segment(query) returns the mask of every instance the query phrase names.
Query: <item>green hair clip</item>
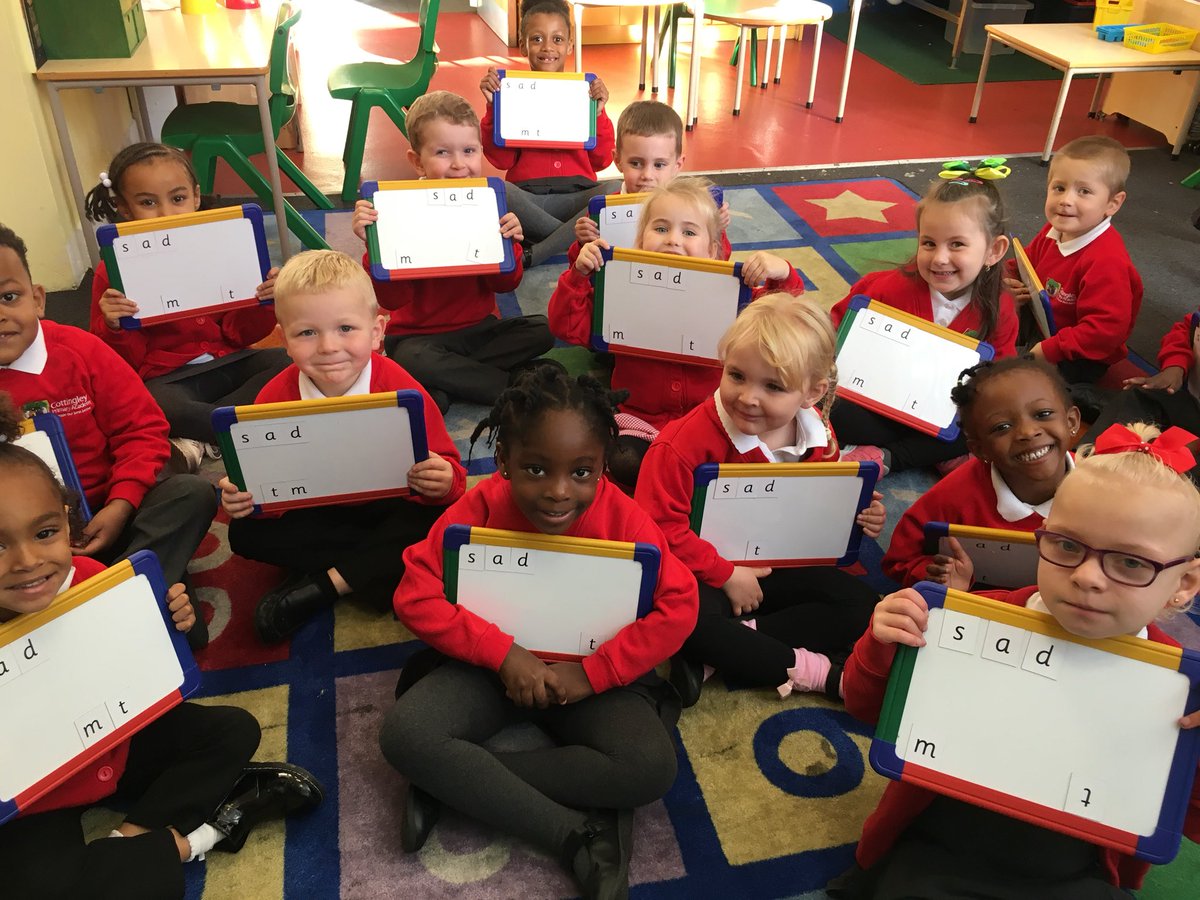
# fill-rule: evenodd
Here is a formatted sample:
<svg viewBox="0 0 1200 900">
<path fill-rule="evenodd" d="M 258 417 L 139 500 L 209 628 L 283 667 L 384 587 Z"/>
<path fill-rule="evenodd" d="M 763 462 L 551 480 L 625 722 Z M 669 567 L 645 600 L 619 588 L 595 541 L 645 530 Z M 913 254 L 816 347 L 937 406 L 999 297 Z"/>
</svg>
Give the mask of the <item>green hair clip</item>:
<svg viewBox="0 0 1200 900">
<path fill-rule="evenodd" d="M 960 181 L 966 183 L 967 179 L 973 178 L 979 180 L 998 180 L 1006 178 L 1012 171 L 1006 164 L 1006 158 L 998 156 L 983 158 L 976 167 L 966 160 L 952 160 L 943 162 L 939 177 L 946 180 Z"/>
</svg>

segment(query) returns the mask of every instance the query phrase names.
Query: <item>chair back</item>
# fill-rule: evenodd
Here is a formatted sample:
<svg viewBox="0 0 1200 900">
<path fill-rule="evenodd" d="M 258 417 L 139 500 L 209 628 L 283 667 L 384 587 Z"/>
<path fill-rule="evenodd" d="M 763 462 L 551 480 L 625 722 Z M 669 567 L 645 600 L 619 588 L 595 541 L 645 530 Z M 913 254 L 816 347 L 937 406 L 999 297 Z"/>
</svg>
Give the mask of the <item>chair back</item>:
<svg viewBox="0 0 1200 900">
<path fill-rule="evenodd" d="M 435 34 L 440 6 L 440 0 L 421 0 L 419 11 L 418 22 L 421 34 L 419 47 L 420 53 L 435 53 Z"/>
<path fill-rule="evenodd" d="M 274 134 L 277 138 L 280 130 L 291 118 L 295 110 L 297 91 L 291 72 L 291 31 L 303 12 L 288 2 L 282 2 L 279 8 L 270 53 L 268 82 L 271 96 L 268 103 Z"/>
</svg>

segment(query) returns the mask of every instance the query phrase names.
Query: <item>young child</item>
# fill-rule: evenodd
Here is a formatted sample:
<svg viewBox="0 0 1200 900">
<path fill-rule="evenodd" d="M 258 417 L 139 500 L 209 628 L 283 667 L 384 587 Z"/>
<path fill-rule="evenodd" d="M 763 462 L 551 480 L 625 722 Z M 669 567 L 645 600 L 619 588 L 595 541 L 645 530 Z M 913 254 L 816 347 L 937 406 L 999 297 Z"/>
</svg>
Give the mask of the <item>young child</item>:
<svg viewBox="0 0 1200 900">
<path fill-rule="evenodd" d="M 185 896 L 182 863 L 201 858 L 214 848 L 237 853 L 256 824 L 269 817 L 317 806 L 323 789 L 308 772 L 294 765 L 249 763 L 259 743 L 259 724 L 250 713 L 236 707 L 202 705 L 184 702 L 169 711 L 77 772 L 0 828 L 0 862 L 6 896 L 66 899 L 103 894 L 107 896 L 168 898 Z M 72 555 L 70 529 L 71 498 L 40 458 L 11 442 L 20 434 L 20 416 L 4 396 L 0 401 L 0 572 L 0 622 L 9 622 L 46 609 L 58 594 L 105 569 L 95 559 Z M 125 802 L 126 818 L 110 835 L 85 844 L 79 817 L 84 809 L 115 795 Z M 177 628 L 185 631 L 196 618 L 182 584 L 174 584 L 168 592 L 169 606 Z"/>
<path fill-rule="evenodd" d="M 626 193 L 648 193 L 672 180 L 680 171 L 684 163 L 683 146 L 683 121 L 671 106 L 655 100 L 638 100 L 627 106 L 618 118 L 614 163 L 624 177 L 617 190 Z M 569 265 L 574 265 L 581 246 L 600 237 L 598 224 L 586 212 L 576 220 L 573 229 L 574 239 L 567 251 Z M 721 232 L 719 259 L 728 259 L 732 251 L 726 232 L 730 221 L 728 201 L 724 201 L 719 208 Z"/>
<path fill-rule="evenodd" d="M 590 150 L 579 149 L 501 148 L 494 143 L 493 95 L 501 88 L 497 68 L 490 66 L 479 85 L 487 106 L 482 121 L 483 148 L 488 162 L 506 173 L 506 180 L 515 187 L 508 192 L 509 207 L 522 220 L 527 238 L 535 244 L 549 237 L 565 223 L 571 223 L 586 208 L 589 198 L 608 191 L 609 185 L 597 183 L 597 173 L 612 163 L 614 144 L 613 124 L 604 109 L 610 94 L 599 76 L 591 84 L 590 95 L 598 104 L 595 146 Z M 525 0 L 520 4 L 519 45 L 533 72 L 562 72 L 573 49 L 570 8 L 564 0 Z M 565 242 L 554 252 L 542 247 L 534 263 L 565 248 Z"/>
<path fill-rule="evenodd" d="M 1030 532 L 1040 528 L 1051 508 L 1057 487 L 1075 464 L 1069 451 L 1080 426 L 1079 410 L 1071 404 L 1069 389 L 1056 369 L 1045 363 L 1028 357 L 1010 357 L 968 369 L 952 392 L 971 459 L 934 485 L 905 512 L 896 527 L 882 565 L 885 574 L 905 587 L 926 579 L 945 584 L 963 554 L 955 539 L 949 540 L 953 554 L 926 554 L 924 547 L 924 524 L 931 521 Z"/>
<path fill-rule="evenodd" d="M 501 319 L 495 295 L 515 290 L 522 278 L 522 262 L 519 253 L 512 273 L 481 276 L 469 275 L 374 283 L 380 305 L 391 311 L 386 340 L 387 353 L 428 390 L 444 413 L 453 397 L 492 406 L 507 384 L 509 371 L 548 351 L 554 344 L 545 316 L 535 315 Z M 478 118 L 465 99 L 446 91 L 434 91 L 415 100 L 408 112 L 409 159 L 421 178 L 480 178 L 482 161 Z M 369 200 L 358 200 L 352 222 L 354 233 L 365 242 L 365 227 L 379 217 Z M 522 224 L 511 210 L 499 221 L 501 236 L 522 241 Z"/>
<path fill-rule="evenodd" d="M 635 486 L 642 458 L 651 442 L 665 424 L 691 410 L 715 390 L 720 379 L 720 370 L 713 366 L 644 358 L 617 354 L 612 375 L 612 387 L 630 392 L 617 419 L 622 432 L 616 453 L 609 463 L 611 476 L 623 485 Z M 655 189 L 644 206 L 639 224 L 638 249 L 695 257 L 718 258 L 720 228 L 718 209 L 704 179 L 679 177 Z M 594 294 L 590 276 L 603 265 L 602 249 L 609 249 L 606 242 L 598 239 L 583 246 L 573 264 L 561 275 L 548 307 L 551 331 L 560 339 L 583 346 L 590 346 Z M 784 259 L 758 250 L 743 263 L 742 279 L 753 288 L 755 296 L 772 290 L 800 294 L 804 287 L 797 272 Z"/>
<path fill-rule="evenodd" d="M 833 566 L 778 569 L 734 565 L 690 529 L 695 467 L 705 463 L 821 462 L 838 460 L 837 443 L 827 421 L 836 378 L 834 333 L 827 314 L 812 300 L 777 293 L 757 300 L 742 312 L 718 344 L 723 366 L 718 389 L 684 417 L 666 425 L 646 454 L 635 497 L 664 531 L 672 551 L 697 575 L 701 609 L 696 625 L 670 675 L 686 707 L 698 700 L 701 681 L 699 664 L 707 664 L 742 683 L 777 688 L 782 697 L 796 691 L 820 691 L 839 698 L 841 666 L 831 661 L 830 655 L 844 658 L 869 619 L 878 596 L 861 581 Z M 878 492 L 869 508 L 860 512 L 857 520 L 871 538 L 879 535 L 887 515 Z"/>
<path fill-rule="evenodd" d="M 1148 422 L 1164 430 L 1171 426 L 1178 426 L 1193 433 L 1200 433 L 1200 379 L 1196 364 L 1198 350 L 1196 340 L 1198 313 L 1187 314 L 1173 325 L 1162 340 L 1158 357 L 1160 372 L 1152 376 L 1138 376 L 1126 379 L 1123 391 L 1105 406 L 1084 439 L 1091 440 L 1114 423 Z M 1200 483 L 1200 470 L 1192 469 L 1188 475 Z"/>
<path fill-rule="evenodd" d="M 262 386 L 287 365 L 287 355 L 279 348 L 253 350 L 249 347 L 272 333 L 276 320 L 270 307 L 256 307 L 204 315 L 128 330 L 121 329 L 120 318 L 138 314 L 138 302 L 111 287 L 105 262 L 98 263 L 93 277 L 90 330 L 123 357 L 137 372 L 166 416 L 173 441 L 193 472 L 199 466 L 205 451 L 217 456 L 210 414 L 219 406 L 249 403 Z M 137 221 L 197 211 L 200 204 L 199 186 L 188 157 L 178 149 L 155 143 L 137 143 L 120 151 L 87 197 L 87 216 L 94 221 Z M 276 268 L 255 291 L 260 300 L 272 298 Z"/>
<path fill-rule="evenodd" d="M 167 421 L 135 372 L 99 339 L 85 331 L 41 319 L 45 312 L 45 288 L 32 282 L 25 244 L 12 230 L 0 225 L 0 387 L 25 414 L 49 410 L 60 417 L 92 516 L 73 545 L 76 553 L 108 564 L 145 548 L 155 551 L 169 583 L 186 581 L 186 567 L 207 531 L 217 508 L 212 485 L 195 475 L 177 475 L 157 480 L 170 452 Z M 187 635 L 194 649 L 207 644 L 207 626 L 202 615 Z"/>
<path fill-rule="evenodd" d="M 255 628 L 263 642 L 279 642 L 320 611 L 351 592 L 387 609 L 403 570 L 400 550 L 424 537 L 447 505 L 463 494 L 466 476 L 437 406 L 421 386 L 397 364 L 378 353 L 384 329 L 369 277 L 354 260 L 336 251 L 308 251 L 288 260 L 277 279 L 275 308 L 292 365 L 265 386 L 254 402 L 268 403 L 403 390 L 418 390 L 423 398 L 429 457 L 408 470 L 410 497 L 290 510 L 277 516 L 249 517 L 255 501 L 251 493 L 240 491 L 227 476 L 220 481 L 222 506 L 233 520 L 228 532 L 231 549 L 241 556 L 277 565 L 297 574 L 261 599 L 255 611 Z"/>
<path fill-rule="evenodd" d="M 1028 257 L 1048 293 L 1057 330 L 1056 334 L 1033 345 L 1032 354 L 1057 366 L 1069 384 L 1094 383 L 1103 376 L 1109 366 L 1126 358 L 1126 344 L 1142 301 L 1143 285 L 1121 238 L 1110 222 L 1126 198 L 1125 183 L 1130 171 L 1130 155 L 1120 143 L 1106 136 L 1092 135 L 1072 140 L 1055 154 L 1050 164 L 1045 209 L 1047 224 L 1027 247 Z M 1021 303 L 1028 302 L 1028 293 L 1015 275 L 1015 262 L 1005 283 Z"/>
<path fill-rule="evenodd" d="M 1115 425 L 1091 455 L 1081 452 L 1078 467 L 1064 478 L 1038 538 L 1038 586 L 988 595 L 1008 603 L 1050 613 L 1068 632 L 1094 640 L 1129 634 L 1176 646 L 1155 624 L 1155 619 L 1186 608 L 1200 588 L 1200 493 L 1180 472 L 1194 463 L 1189 454 L 1168 448 L 1195 438 L 1181 430 L 1148 444 L 1158 430 L 1138 425 L 1136 433 Z M 934 793 L 909 783 L 892 781 L 865 826 L 856 854 L 858 866 L 831 897 L 1128 897 L 1120 888 L 1138 888 L 1150 865 L 1143 861 Z M 924 646 L 928 615 L 925 601 L 911 587 L 885 597 L 876 609 L 870 630 L 861 637 L 846 667 L 844 683 L 847 709 L 863 721 L 877 722 L 897 644 Z M 1193 840 L 1200 838 L 1200 783 L 1194 785 L 1184 834 Z M 1200 724 L 1200 714 L 1193 712 L 1179 722 L 1185 728 Z M 981 708 L 980 728 L 994 714 Z M 1037 765 L 1036 747 L 1025 764 Z"/>
<path fill-rule="evenodd" d="M 866 275 L 831 312 L 835 327 L 840 324 L 854 295 L 862 295 L 993 345 L 997 358 L 1014 355 L 1018 324 L 1010 297 L 1002 292 L 1000 263 L 1009 247 L 1005 209 L 1000 194 L 992 182 L 968 177 L 933 182 L 917 206 L 918 249 L 914 259 L 900 268 Z M 965 452 L 965 440 L 942 441 L 847 401 L 835 407 L 832 422 L 844 445 L 843 459 L 876 461 L 885 472 L 945 463 L 943 475 Z"/>
<path fill-rule="evenodd" d="M 627 896 L 632 808 L 660 799 L 675 779 L 676 761 L 671 733 L 679 702 L 652 670 L 679 648 L 696 619 L 696 580 L 667 549 L 663 534 L 648 515 L 603 476 L 617 433 L 609 394 L 588 375 L 572 380 L 561 366 L 545 360 L 519 375 L 491 412 L 499 471 L 467 493 L 437 523 L 426 540 L 405 550 L 406 573 L 395 598 L 395 611 L 406 626 L 447 658 L 404 691 L 384 721 L 380 741 L 386 759 L 411 782 L 401 840 L 408 853 L 421 848 L 442 803 L 533 843 L 557 856 L 578 882 L 585 898 Z M 652 610 L 578 662 L 544 663 L 489 622 L 446 600 L 443 584 L 443 533 L 450 523 L 656 545 L 662 552 Z M 552 748 L 512 752 L 487 750 L 482 743 L 508 725 L 531 720 L 556 738 Z"/>
</svg>

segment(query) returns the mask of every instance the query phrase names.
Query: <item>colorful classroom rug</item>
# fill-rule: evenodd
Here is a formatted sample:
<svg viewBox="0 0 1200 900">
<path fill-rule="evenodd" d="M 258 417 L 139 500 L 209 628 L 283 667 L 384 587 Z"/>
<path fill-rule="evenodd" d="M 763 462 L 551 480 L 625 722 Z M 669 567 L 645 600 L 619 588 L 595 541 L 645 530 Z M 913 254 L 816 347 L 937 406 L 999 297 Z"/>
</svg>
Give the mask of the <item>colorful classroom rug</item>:
<svg viewBox="0 0 1200 900">
<path fill-rule="evenodd" d="M 956 68 L 949 68 L 952 45 L 945 37 L 946 21 L 912 6 L 878 3 L 861 13 L 855 49 L 916 84 L 946 84 L 975 83 L 978 79 L 983 47 L 976 53 L 961 53 Z M 1060 79 L 1061 73 L 1020 53 L 998 54 L 994 52 L 988 70 L 987 82 L 1049 80 Z M 830 19 L 826 26 L 827 33 L 845 43 L 851 21 L 848 13 L 841 13 Z"/>
<path fill-rule="evenodd" d="M 327 787 L 325 804 L 312 815 L 257 832 L 238 856 L 211 853 L 206 863 L 188 866 L 188 900 L 374 900 L 378 898 L 557 898 L 574 896 L 573 885 L 554 860 L 529 846 L 446 811 L 422 852 L 405 856 L 399 844 L 403 781 L 383 760 L 376 745 L 380 720 L 392 701 L 397 672 L 420 644 L 393 618 L 348 601 L 303 628 L 288 645 L 262 647 L 251 631 L 254 603 L 282 577 L 280 571 L 230 556 L 223 517 L 215 523 L 192 568 L 213 641 L 199 656 L 204 673 L 203 695 L 247 706 L 265 726 L 261 758 L 287 758 L 312 770 Z M 739 688 L 716 677 L 679 723 L 678 778 L 666 798 L 638 811 L 631 879 L 634 900 L 665 898 L 821 898 L 828 880 L 849 866 L 863 820 L 874 807 L 886 783 L 865 762 L 871 731 L 827 699 L 797 695 L 781 702 L 772 691 Z M 840 299 L 860 273 L 896 264 L 912 254 L 914 194 L 891 178 L 871 178 L 725 188 L 733 216 L 728 233 L 737 257 L 765 248 L 788 258 L 803 275 L 807 291 L 828 306 Z M 550 262 L 529 272 L 516 295 L 501 298 L 505 314 L 542 312 L 563 264 Z M 1184 899 L 1200 877 L 1200 853 L 1191 845 L 1175 864 L 1163 870 L 1142 897 Z M 892 521 L 933 482 L 925 473 L 909 473 L 881 482 Z M 310 214 L 333 246 L 358 254 L 347 212 Z M 483 408 L 455 403 L 446 420 L 466 459 L 467 439 Z M 879 571 L 880 547 L 868 540 L 857 571 L 880 591 L 888 588 Z M 500 735 L 499 744 L 516 748 L 540 739 L 532 732 L 516 730 Z M 477 476 L 493 470 L 489 449 L 476 447 L 470 468 Z M 586 369 L 589 355 L 573 349 L 556 351 L 574 368 Z"/>
</svg>

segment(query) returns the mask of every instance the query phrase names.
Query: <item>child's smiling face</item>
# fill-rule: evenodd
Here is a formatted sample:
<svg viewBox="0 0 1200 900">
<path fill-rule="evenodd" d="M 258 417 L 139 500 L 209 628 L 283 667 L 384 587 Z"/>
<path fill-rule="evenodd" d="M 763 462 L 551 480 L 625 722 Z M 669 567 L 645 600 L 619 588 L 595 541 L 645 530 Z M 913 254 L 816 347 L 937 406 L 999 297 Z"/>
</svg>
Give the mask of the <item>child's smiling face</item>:
<svg viewBox="0 0 1200 900">
<path fill-rule="evenodd" d="M 668 195 L 659 197 L 652 201 L 652 207 L 646 209 L 643 215 L 646 224 L 640 237 L 639 248 L 649 251 L 704 258 L 716 258 L 719 247 L 717 240 L 709 233 L 706 216 L 685 198 Z"/>
<path fill-rule="evenodd" d="M 531 69 L 538 72 L 563 72 L 566 61 L 574 46 L 570 36 L 570 25 L 564 17 L 555 13 L 544 12 L 531 15 L 526 19 L 522 48 L 529 61 Z"/>
<path fill-rule="evenodd" d="M 422 127 L 420 152 L 408 149 L 407 157 L 421 178 L 435 179 L 479 178 L 482 170 L 482 146 L 478 127 L 470 124 L 459 124 L 439 117 Z"/>
<path fill-rule="evenodd" d="M 170 158 L 152 157 L 125 169 L 114 191 L 118 212 L 125 220 L 142 220 L 193 212 L 199 208 L 200 202 L 199 188 L 183 164 Z"/>
<path fill-rule="evenodd" d="M 39 328 L 39 321 L 45 311 L 45 292 L 42 286 L 33 284 L 30 276 L 16 251 L 9 247 L 0 247 L 0 365 L 10 365 L 20 357 L 36 338 Z"/>
<path fill-rule="evenodd" d="M 648 192 L 668 182 L 680 171 L 684 157 L 678 153 L 675 134 L 637 135 L 627 134 L 622 137 L 615 155 L 615 164 L 624 177 L 623 186 L 626 193 Z"/>
<path fill-rule="evenodd" d="M 0 621 L 45 609 L 59 592 L 70 570 L 72 559 L 68 519 L 61 492 L 48 474 L 26 464 L 9 464 L 0 473 L 0 495 L 6 499 L 0 505 Z"/>
<path fill-rule="evenodd" d="M 376 310 L 373 297 L 364 299 L 354 287 L 332 287 L 318 292 L 297 294 L 277 303 L 276 310 L 287 352 L 299 368 L 326 397 L 343 396 L 351 388 L 381 344 L 385 319 Z"/>
</svg>

